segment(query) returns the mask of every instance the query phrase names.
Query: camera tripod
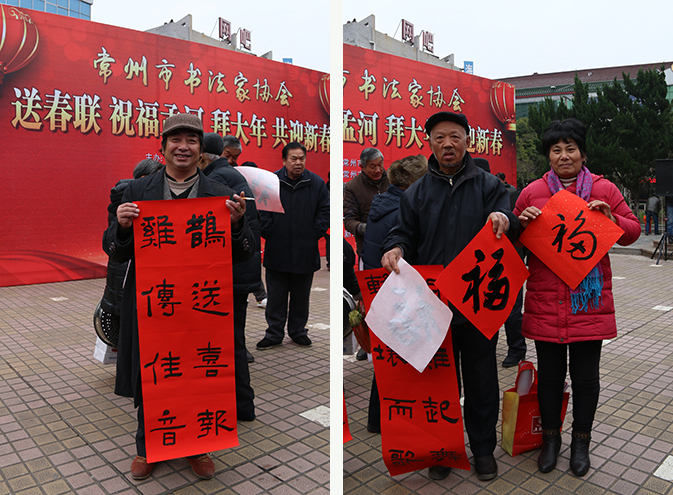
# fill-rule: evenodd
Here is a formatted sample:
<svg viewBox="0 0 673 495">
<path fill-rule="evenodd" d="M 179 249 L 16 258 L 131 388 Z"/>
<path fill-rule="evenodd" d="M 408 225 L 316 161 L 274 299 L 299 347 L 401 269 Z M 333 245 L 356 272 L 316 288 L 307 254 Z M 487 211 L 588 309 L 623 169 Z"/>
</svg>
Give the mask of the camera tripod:
<svg viewBox="0 0 673 495">
<path fill-rule="evenodd" d="M 651 257 L 651 259 L 654 259 L 654 256 L 659 252 L 656 263 L 658 265 L 663 253 L 664 260 L 667 261 L 669 257 L 668 247 L 669 243 L 673 244 L 673 239 L 669 239 L 670 235 L 665 231 L 664 231 Z M 670 255 L 673 255 L 671 252 Z"/>
</svg>

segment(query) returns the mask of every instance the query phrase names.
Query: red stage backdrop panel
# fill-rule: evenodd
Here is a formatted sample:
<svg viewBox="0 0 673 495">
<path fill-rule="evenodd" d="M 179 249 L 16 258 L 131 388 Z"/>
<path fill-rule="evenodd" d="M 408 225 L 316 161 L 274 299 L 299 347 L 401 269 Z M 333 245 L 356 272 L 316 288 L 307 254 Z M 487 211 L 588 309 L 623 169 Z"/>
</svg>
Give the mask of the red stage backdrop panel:
<svg viewBox="0 0 673 495">
<path fill-rule="evenodd" d="M 431 151 L 423 128 L 428 116 L 440 111 L 451 111 L 466 114 L 470 125 L 472 144 L 468 150 L 473 156 L 488 159 L 492 173 L 504 172 L 509 183 L 516 184 L 516 162 L 515 125 L 513 108 L 514 86 L 448 69 L 370 50 L 343 44 L 344 62 L 343 85 L 344 96 L 343 123 L 344 154 L 343 159 L 343 181 L 347 182 L 360 173 L 359 156 L 365 147 L 376 147 L 384 154 L 386 168 L 395 160 L 411 155 L 422 154 L 429 158 Z"/>
<path fill-rule="evenodd" d="M 35 55 L 24 68 L 5 74 L 0 83 L 0 169 L 3 179 L 0 189 L 0 286 L 58 281 L 104 276 L 107 259 L 101 248 L 102 233 L 105 228 L 110 189 L 122 178 L 130 178 L 134 165 L 143 158 L 163 159 L 159 152 L 162 122 L 173 113 L 194 113 L 203 119 L 205 131 L 238 136 L 244 148 L 239 161 L 251 161 L 272 172 L 281 167 L 281 148 L 291 140 L 301 141 L 308 149 L 307 167 L 326 180 L 329 167 L 329 116 L 320 100 L 329 82 L 326 74 L 211 46 L 16 7 L 2 6 L 7 22 L 7 37 L 25 28 L 37 29 L 39 35 L 33 40 Z"/>
</svg>

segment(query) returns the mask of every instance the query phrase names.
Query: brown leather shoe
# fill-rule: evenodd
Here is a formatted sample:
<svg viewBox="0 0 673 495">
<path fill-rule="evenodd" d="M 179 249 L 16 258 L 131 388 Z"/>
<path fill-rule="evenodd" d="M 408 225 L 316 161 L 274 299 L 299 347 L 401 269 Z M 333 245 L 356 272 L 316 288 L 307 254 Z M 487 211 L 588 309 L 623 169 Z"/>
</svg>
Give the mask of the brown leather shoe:
<svg viewBox="0 0 673 495">
<path fill-rule="evenodd" d="M 202 479 L 208 480 L 213 478 L 215 470 L 213 462 L 208 454 L 203 455 L 198 457 L 188 457 L 187 459 L 193 471 L 196 476 Z"/>
<path fill-rule="evenodd" d="M 131 475 L 134 480 L 143 480 L 149 477 L 153 471 L 154 465 L 153 463 L 147 463 L 146 457 L 140 456 L 136 456 L 132 463 L 131 468 Z"/>
</svg>

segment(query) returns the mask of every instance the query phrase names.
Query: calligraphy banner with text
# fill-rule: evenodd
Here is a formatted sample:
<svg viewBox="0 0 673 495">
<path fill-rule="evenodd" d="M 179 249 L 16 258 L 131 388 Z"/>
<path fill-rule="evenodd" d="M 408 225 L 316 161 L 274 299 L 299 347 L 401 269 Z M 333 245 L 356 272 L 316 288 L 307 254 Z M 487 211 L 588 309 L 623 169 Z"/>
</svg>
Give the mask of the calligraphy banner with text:
<svg viewBox="0 0 673 495">
<path fill-rule="evenodd" d="M 421 374 L 402 359 L 371 332 L 373 360 L 381 404 L 382 449 L 384 461 L 392 476 L 434 465 L 441 465 L 470 470 L 465 448 L 462 418 L 451 339 L 451 329 L 426 369 Z M 367 310 L 389 273 L 383 268 L 356 272 L 364 303 Z M 413 266 L 419 272 L 433 292 L 446 304 L 434 284 L 443 269 L 442 265 Z"/>
<path fill-rule="evenodd" d="M 212 198 L 138 202 L 140 216 L 133 222 L 141 371 L 148 463 L 216 451 L 238 445 L 234 370 L 233 307 L 230 216 L 223 197 Z"/>
<path fill-rule="evenodd" d="M 622 235 L 624 231 L 600 212 L 589 210 L 586 202 L 576 195 L 565 190 L 561 190 L 552 197 L 541 210 L 542 214 L 529 224 L 518 240 L 527 247 L 546 265 L 572 289 L 576 288 Z"/>
<path fill-rule="evenodd" d="M 510 314 L 518 294 L 529 274 L 527 269 L 514 247 L 504 234 L 499 240 L 494 233 L 490 219 L 476 236 L 443 271 L 435 282 L 436 286 L 455 308 L 489 339 L 494 336 Z"/>
<path fill-rule="evenodd" d="M 372 333 L 372 354 L 381 407 L 382 452 L 385 465 L 392 476 L 437 465 L 470 470 L 470 464 L 466 453 L 462 417 L 451 338 L 451 329 L 426 369 L 421 374 L 406 362 Z"/>
<path fill-rule="evenodd" d="M 0 68 L 11 64 L 9 41 L 25 36 L 28 53 L 35 52 L 24 67 L 5 73 L 0 83 L 0 244 L 0 286 L 52 282 L 105 276 L 107 257 L 101 248 L 101 234 L 105 229 L 111 188 L 120 180 L 131 178 L 135 164 L 146 157 L 161 161 L 160 136 L 165 118 L 176 113 L 190 113 L 201 117 L 205 131 L 237 136 L 243 145 L 239 162 L 252 161 L 270 172 L 282 167 L 281 150 L 290 141 L 301 141 L 307 149 L 307 168 L 327 180 L 330 144 L 329 113 L 321 98 L 330 83 L 327 74 L 219 47 L 1 4 L 4 21 L 0 55 Z"/>
</svg>

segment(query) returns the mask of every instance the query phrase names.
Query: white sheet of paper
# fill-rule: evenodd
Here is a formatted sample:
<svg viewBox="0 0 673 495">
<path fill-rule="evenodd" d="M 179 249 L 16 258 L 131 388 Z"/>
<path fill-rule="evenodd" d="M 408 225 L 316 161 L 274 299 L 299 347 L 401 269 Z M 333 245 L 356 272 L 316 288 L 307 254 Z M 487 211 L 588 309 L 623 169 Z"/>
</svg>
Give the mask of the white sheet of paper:
<svg viewBox="0 0 673 495">
<path fill-rule="evenodd" d="M 418 272 L 402 258 L 398 263 L 400 274 L 391 273 L 381 287 L 373 300 L 365 319 L 370 329 L 386 344 L 417 370 L 422 373 L 446 337 L 453 313 L 432 291 Z"/>
<path fill-rule="evenodd" d="M 283 213 L 284 211 L 279 195 L 280 189 L 278 176 L 272 172 L 259 168 L 243 166 L 239 166 L 235 169 L 240 172 L 246 179 L 254 195 L 256 204 L 258 210 L 262 210 Z"/>
</svg>

